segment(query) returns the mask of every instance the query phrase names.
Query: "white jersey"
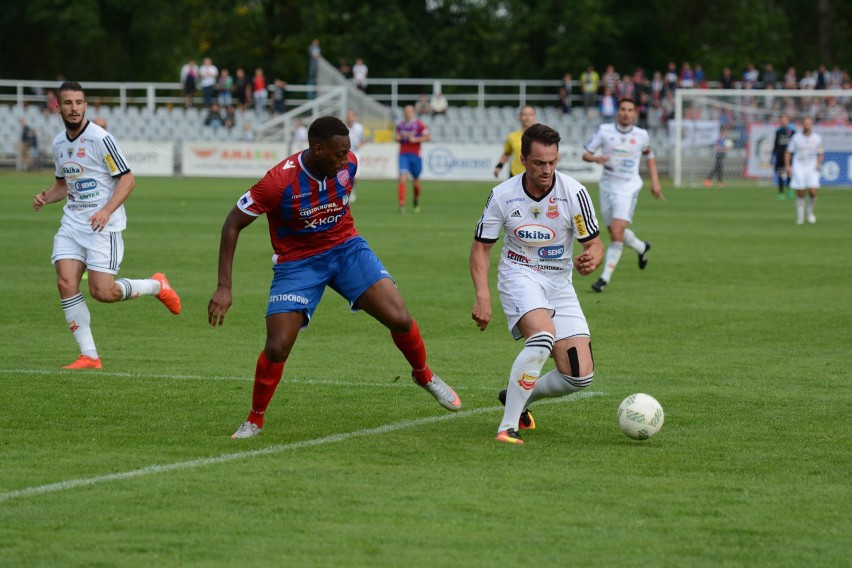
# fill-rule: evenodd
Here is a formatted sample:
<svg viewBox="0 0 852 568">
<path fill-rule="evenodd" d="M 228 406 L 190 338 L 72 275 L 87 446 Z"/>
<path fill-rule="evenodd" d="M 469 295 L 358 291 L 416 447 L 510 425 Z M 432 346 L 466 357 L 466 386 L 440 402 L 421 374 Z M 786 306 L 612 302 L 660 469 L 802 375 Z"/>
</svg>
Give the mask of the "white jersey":
<svg viewBox="0 0 852 568">
<path fill-rule="evenodd" d="M 824 152 L 821 135 L 812 131 L 810 135 L 806 135 L 802 132 L 796 132 L 792 137 L 787 147 L 786 151 L 792 154 L 792 159 L 791 164 L 793 168 L 803 170 L 807 169 L 816 170 L 818 163 L 818 156 Z"/>
<path fill-rule="evenodd" d="M 105 205 L 113 195 L 119 178 L 131 171 L 115 139 L 104 129 L 89 121 L 82 132 L 73 140 L 69 140 L 64 130 L 54 138 L 52 148 L 55 165 L 55 176 L 59 179 L 65 179 L 67 186 L 67 195 L 62 222 L 75 228 L 91 231 L 91 226 L 88 219 Z M 123 205 L 113 212 L 104 231 L 120 231 L 126 228 L 126 216 Z"/>
<path fill-rule="evenodd" d="M 609 123 L 600 125 L 584 146 L 585 150 L 593 154 L 599 150 L 609 158 L 603 165 L 603 171 L 601 181 L 605 183 L 609 182 L 614 188 L 622 185 L 626 188 L 635 188 L 637 183 L 641 188 L 641 178 L 639 174 L 640 161 L 643 154 L 648 159 L 655 158 L 650 146 L 650 138 L 648 132 L 644 129 L 634 126 L 625 131 L 620 131 L 615 123 Z"/>
<path fill-rule="evenodd" d="M 351 146 L 352 151 L 355 152 L 361 146 L 363 142 L 363 138 L 364 128 L 361 123 L 356 121 L 352 125 L 348 127 L 349 131 L 349 135 Z"/>
<path fill-rule="evenodd" d="M 486 204 L 484 212 L 476 227 L 475 240 L 486 243 L 495 243 L 499 237 L 500 231 L 504 230 L 504 240 L 498 272 L 517 269 L 533 271 L 546 276 L 551 275 L 571 279 L 573 246 L 574 239 L 585 242 L 598 236 L 599 230 L 592 201 L 585 187 L 576 180 L 557 171 L 552 188 L 541 198 L 533 198 L 526 191 L 523 184 L 526 174 L 520 174 L 509 179 L 493 189 Z"/>
</svg>

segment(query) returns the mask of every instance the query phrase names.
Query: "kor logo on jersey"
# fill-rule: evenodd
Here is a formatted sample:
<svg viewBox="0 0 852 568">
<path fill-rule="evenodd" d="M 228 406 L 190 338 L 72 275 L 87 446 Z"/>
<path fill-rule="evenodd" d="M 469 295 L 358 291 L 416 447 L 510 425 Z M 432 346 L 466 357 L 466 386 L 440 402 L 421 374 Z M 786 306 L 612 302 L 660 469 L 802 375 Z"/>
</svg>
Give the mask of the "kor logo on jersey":
<svg viewBox="0 0 852 568">
<path fill-rule="evenodd" d="M 522 242 L 529 245 L 544 245 L 548 244 L 554 240 L 556 235 L 554 230 L 544 225 L 531 224 L 518 227 L 514 232 L 515 237 Z"/>
<path fill-rule="evenodd" d="M 317 229 L 323 227 L 327 225 L 332 225 L 339 221 L 343 214 L 343 213 L 331 216 L 318 219 L 305 220 L 305 228 L 313 229 Z"/>
</svg>

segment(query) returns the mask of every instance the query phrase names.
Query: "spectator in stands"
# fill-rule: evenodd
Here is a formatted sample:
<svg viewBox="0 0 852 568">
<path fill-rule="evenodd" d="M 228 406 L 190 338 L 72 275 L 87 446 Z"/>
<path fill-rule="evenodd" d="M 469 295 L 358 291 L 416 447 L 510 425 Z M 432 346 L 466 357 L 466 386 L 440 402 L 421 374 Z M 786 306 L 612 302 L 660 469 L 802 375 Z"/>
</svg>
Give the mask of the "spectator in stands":
<svg viewBox="0 0 852 568">
<path fill-rule="evenodd" d="M 759 78 L 759 73 L 754 64 L 750 62 L 747 65 L 742 77 L 743 81 L 749 83 L 754 84 L 758 82 Z"/>
<path fill-rule="evenodd" d="M 59 107 L 58 102 L 55 91 L 50 89 L 45 92 L 45 99 L 44 114 L 57 114 L 59 111 Z"/>
<path fill-rule="evenodd" d="M 92 120 L 93 123 L 99 126 L 105 130 L 108 130 L 108 124 L 106 119 L 101 117 L 99 117 Z"/>
<path fill-rule="evenodd" d="M 799 88 L 803 90 L 808 90 L 815 89 L 817 84 L 817 79 L 810 70 L 805 70 L 802 78 L 799 83 Z"/>
<path fill-rule="evenodd" d="M 795 67 L 789 67 L 787 71 L 784 76 L 783 83 L 783 89 L 797 89 L 799 85 L 798 86 L 798 81 Z"/>
<path fill-rule="evenodd" d="M 667 69 L 664 75 L 665 89 L 667 91 L 674 91 L 677 87 L 679 77 L 678 74 L 676 65 L 674 61 L 670 61 L 667 66 Z"/>
<path fill-rule="evenodd" d="M 210 107 L 204 120 L 204 125 L 211 128 L 215 134 L 219 128 L 224 127 L 225 122 L 218 103 L 213 102 Z"/>
<path fill-rule="evenodd" d="M 434 93 L 430 101 L 430 105 L 432 116 L 440 115 L 444 115 L 446 113 L 448 106 L 448 101 L 440 90 Z"/>
<path fill-rule="evenodd" d="M 606 66 L 606 70 L 602 78 L 602 85 L 604 90 L 609 89 L 610 93 L 615 94 L 617 93 L 620 79 L 618 72 L 615 71 L 614 65 L 610 64 Z"/>
<path fill-rule="evenodd" d="M 825 65 L 824 64 L 820 64 L 815 74 L 816 83 L 814 88 L 818 90 L 823 90 L 827 89 L 830 79 L 829 74 Z"/>
<path fill-rule="evenodd" d="M 637 108 L 637 114 L 638 118 L 637 123 L 639 127 L 647 130 L 649 128 L 648 124 L 648 120 L 651 103 L 650 98 L 647 92 L 643 91 L 640 94 L 639 102 Z"/>
<path fill-rule="evenodd" d="M 665 89 L 665 85 L 661 71 L 655 71 L 652 78 L 650 82 L 650 86 L 651 100 L 654 102 L 659 102 L 662 98 L 662 94 Z"/>
<path fill-rule="evenodd" d="M 648 80 L 644 73 L 644 69 L 641 67 L 636 67 L 632 76 L 632 80 L 637 90 L 637 92 L 645 88 Z"/>
<path fill-rule="evenodd" d="M 583 107 L 589 117 L 593 108 L 597 108 L 597 94 L 600 80 L 599 75 L 595 70 L 593 66 L 589 65 L 585 71 L 580 76 L 580 81 L 583 98 Z"/>
<path fill-rule="evenodd" d="M 694 73 L 691 66 L 688 62 L 683 62 L 681 68 L 678 79 L 678 86 L 682 88 L 693 88 L 696 86 Z"/>
<path fill-rule="evenodd" d="M 360 58 L 356 58 L 355 63 L 352 69 L 353 80 L 356 87 L 363 92 L 366 92 L 367 88 L 368 67 L 364 64 L 363 59 L 359 57 Z"/>
<path fill-rule="evenodd" d="M 202 66 L 199 69 L 199 84 L 202 89 L 205 109 L 209 109 L 213 101 L 216 88 L 216 84 L 219 73 L 218 69 L 212 62 L 211 57 L 204 57 Z"/>
<path fill-rule="evenodd" d="M 35 130 L 29 126 L 24 117 L 18 119 L 21 126 L 21 163 L 24 170 L 32 170 L 37 169 L 39 158 L 39 151 L 37 134 Z"/>
<path fill-rule="evenodd" d="M 613 122 L 617 107 L 616 97 L 610 90 L 608 87 L 604 87 L 603 94 L 601 98 L 601 104 L 600 113 L 603 123 L 609 123 Z"/>
<path fill-rule="evenodd" d="M 636 87 L 633 81 L 632 76 L 628 74 L 624 74 L 621 81 L 618 85 L 617 90 L 617 96 L 618 100 L 626 98 L 633 100 L 637 100 Z"/>
<path fill-rule="evenodd" d="M 255 71 L 254 77 L 252 83 L 254 105 L 255 107 L 255 114 L 260 116 L 265 112 L 268 99 L 267 85 L 263 69 L 259 67 Z"/>
<path fill-rule="evenodd" d="M 182 66 L 180 73 L 180 81 L 183 87 L 185 98 L 185 107 L 188 108 L 192 106 L 192 101 L 197 89 L 197 82 L 199 69 L 194 60 L 190 60 Z"/>
<path fill-rule="evenodd" d="M 234 80 L 230 74 L 228 69 L 223 68 L 220 73 L 216 85 L 218 97 L 218 101 L 221 108 L 226 108 L 232 104 L 232 95 Z"/>
<path fill-rule="evenodd" d="M 829 89 L 842 89 L 844 82 L 844 74 L 839 65 L 835 64 L 832 70 L 829 74 Z"/>
<path fill-rule="evenodd" d="M 351 78 L 352 72 L 352 67 L 348 65 L 345 59 L 341 58 L 339 61 L 338 69 L 337 67 L 338 72 L 346 78 Z"/>
<path fill-rule="evenodd" d="M 277 116 L 283 114 L 286 110 L 287 88 L 287 83 L 281 79 L 276 78 L 269 87 L 270 96 L 272 101 L 272 106 L 273 114 Z"/>
<path fill-rule="evenodd" d="M 770 88 L 768 87 L 771 83 L 773 89 L 777 80 L 776 72 L 772 63 L 766 63 L 761 78 L 764 88 Z"/>
<path fill-rule="evenodd" d="M 225 128 L 231 131 L 236 124 L 236 112 L 235 107 L 232 103 L 225 108 L 224 119 L 224 124 Z"/>
<path fill-rule="evenodd" d="M 706 77 L 701 64 L 695 64 L 693 71 L 695 83 L 695 88 L 708 88 L 709 86 L 706 81 Z"/>
<path fill-rule="evenodd" d="M 308 93 L 308 98 L 311 99 L 315 98 L 317 92 L 313 88 L 317 83 L 318 70 L 319 66 L 319 60 L 321 57 L 320 39 L 316 38 L 313 39 L 308 47 L 308 71 L 307 84 L 312 87 Z"/>
<path fill-rule="evenodd" d="M 570 114 L 573 106 L 573 75 L 567 72 L 563 77 L 561 90 L 560 95 L 559 109 L 564 114 Z"/>
<path fill-rule="evenodd" d="M 734 82 L 732 72 L 730 67 L 724 67 L 721 74 L 719 82 L 722 89 L 734 89 Z"/>
<path fill-rule="evenodd" d="M 416 114 L 421 116 L 431 114 L 431 107 L 429 101 L 429 97 L 425 93 L 421 93 L 415 106 Z"/>
<path fill-rule="evenodd" d="M 245 73 L 243 68 L 237 68 L 235 74 L 232 91 L 233 99 L 236 103 L 241 111 L 245 110 L 250 93 L 253 93 L 253 87 Z"/>
</svg>

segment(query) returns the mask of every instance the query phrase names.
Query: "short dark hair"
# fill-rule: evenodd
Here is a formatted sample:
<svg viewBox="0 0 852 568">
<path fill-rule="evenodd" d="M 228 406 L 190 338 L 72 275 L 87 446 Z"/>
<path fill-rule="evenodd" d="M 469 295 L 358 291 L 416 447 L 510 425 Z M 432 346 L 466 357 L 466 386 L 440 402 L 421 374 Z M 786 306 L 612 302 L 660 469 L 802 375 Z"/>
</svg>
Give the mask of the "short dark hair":
<svg viewBox="0 0 852 568">
<path fill-rule="evenodd" d="M 546 146 L 558 145 L 561 140 L 559 133 L 553 129 L 540 123 L 536 123 L 525 130 L 522 136 L 521 143 L 521 155 L 528 156 L 533 142 L 538 142 Z"/>
<path fill-rule="evenodd" d="M 308 130 L 308 138 L 311 145 L 322 142 L 328 141 L 335 136 L 349 136 L 349 130 L 343 121 L 334 116 L 322 116 L 313 121 Z"/>
<path fill-rule="evenodd" d="M 624 97 L 620 99 L 619 98 L 618 104 L 619 108 L 622 103 L 627 102 L 631 103 L 634 107 L 638 107 L 636 102 L 633 98 L 629 97 Z"/>
<path fill-rule="evenodd" d="M 64 81 L 60 86 L 57 95 L 65 91 L 84 92 L 84 90 L 80 83 L 75 81 Z"/>
</svg>

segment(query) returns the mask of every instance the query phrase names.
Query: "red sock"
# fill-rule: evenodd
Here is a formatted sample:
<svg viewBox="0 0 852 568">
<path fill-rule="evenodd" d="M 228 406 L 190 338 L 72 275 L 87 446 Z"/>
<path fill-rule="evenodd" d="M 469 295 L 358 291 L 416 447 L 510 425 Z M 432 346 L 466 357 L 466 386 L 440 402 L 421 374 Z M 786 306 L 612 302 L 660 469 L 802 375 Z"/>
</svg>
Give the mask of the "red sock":
<svg viewBox="0 0 852 568">
<path fill-rule="evenodd" d="M 406 199 L 406 182 L 401 182 L 398 186 L 398 199 L 400 207 L 404 207 Z"/>
<path fill-rule="evenodd" d="M 396 334 L 392 333 L 392 338 L 395 344 L 412 366 L 414 378 L 419 384 L 424 385 L 431 381 L 432 375 L 431 371 L 426 363 L 426 349 L 416 321 L 412 319 L 412 324 L 411 328 L 408 332 Z"/>
<path fill-rule="evenodd" d="M 264 351 L 262 351 L 257 361 L 253 390 L 251 411 L 248 416 L 247 420 L 255 424 L 259 427 L 263 427 L 265 412 L 272 398 L 276 388 L 282 377 L 284 365 L 284 362 L 277 363 L 269 361 Z"/>
</svg>

